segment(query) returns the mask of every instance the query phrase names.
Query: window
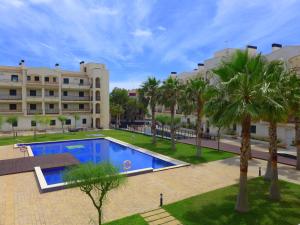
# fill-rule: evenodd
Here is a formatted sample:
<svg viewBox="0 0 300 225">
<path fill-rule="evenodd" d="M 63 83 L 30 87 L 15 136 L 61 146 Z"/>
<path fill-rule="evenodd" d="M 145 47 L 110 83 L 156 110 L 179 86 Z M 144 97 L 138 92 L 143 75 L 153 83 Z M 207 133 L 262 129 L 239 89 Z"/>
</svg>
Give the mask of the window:
<svg viewBox="0 0 300 225">
<path fill-rule="evenodd" d="M 31 123 L 31 127 L 36 127 L 36 121 L 32 120 Z"/>
<path fill-rule="evenodd" d="M 39 81 L 39 79 L 40 81 L 39 76 L 35 76 L 34 79 L 35 81 Z"/>
<path fill-rule="evenodd" d="M 64 91 L 63 94 L 63 96 L 68 96 L 68 92 L 66 91 Z"/>
<path fill-rule="evenodd" d="M 84 109 L 84 104 L 79 104 L 79 109 Z"/>
<path fill-rule="evenodd" d="M 45 77 L 45 82 L 49 82 L 49 77 Z"/>
<path fill-rule="evenodd" d="M 27 81 L 31 81 L 31 76 L 27 76 Z"/>
<path fill-rule="evenodd" d="M 14 89 L 12 89 L 9 91 L 11 97 L 12 96 L 16 96 L 17 95 L 17 91 Z"/>
<path fill-rule="evenodd" d="M 84 68 L 84 72 L 87 72 L 87 68 L 85 66 Z"/>
<path fill-rule="evenodd" d="M 49 96 L 54 96 L 54 91 L 53 90 L 49 90 Z"/>
<path fill-rule="evenodd" d="M 251 125 L 250 130 L 250 132 L 255 134 L 256 132 L 256 126 L 255 125 Z"/>
<path fill-rule="evenodd" d="M 16 110 L 17 109 L 17 105 L 15 104 L 9 104 L 9 109 L 12 110 Z"/>
<path fill-rule="evenodd" d="M 36 104 L 30 104 L 30 110 L 36 110 Z"/>
<path fill-rule="evenodd" d="M 30 96 L 36 96 L 36 90 L 30 90 Z"/>
<path fill-rule="evenodd" d="M 64 109 L 68 109 L 68 104 L 63 104 Z"/>
<path fill-rule="evenodd" d="M 57 79 L 56 77 L 53 77 L 53 81 L 54 83 L 58 80 Z"/>
<path fill-rule="evenodd" d="M 63 81 L 64 84 L 69 84 L 69 78 L 64 78 Z"/>
<path fill-rule="evenodd" d="M 49 109 L 54 109 L 54 104 L 49 104 Z"/>
<path fill-rule="evenodd" d="M 80 85 L 83 85 L 84 84 L 84 80 L 82 79 L 80 79 Z"/>
<path fill-rule="evenodd" d="M 18 121 L 15 121 L 12 125 L 13 127 L 17 127 L 18 125 Z"/>
<path fill-rule="evenodd" d="M 56 120 L 50 120 L 50 126 L 55 126 L 56 124 Z"/>
<path fill-rule="evenodd" d="M 84 92 L 80 91 L 79 93 L 79 97 L 84 97 Z"/>
<path fill-rule="evenodd" d="M 18 82 L 18 75 L 11 75 L 11 81 L 14 82 Z"/>
<path fill-rule="evenodd" d="M 86 124 L 87 122 L 86 118 L 82 119 L 82 124 Z"/>
<path fill-rule="evenodd" d="M 71 125 L 71 119 L 67 119 L 65 124 L 67 125 Z"/>
</svg>

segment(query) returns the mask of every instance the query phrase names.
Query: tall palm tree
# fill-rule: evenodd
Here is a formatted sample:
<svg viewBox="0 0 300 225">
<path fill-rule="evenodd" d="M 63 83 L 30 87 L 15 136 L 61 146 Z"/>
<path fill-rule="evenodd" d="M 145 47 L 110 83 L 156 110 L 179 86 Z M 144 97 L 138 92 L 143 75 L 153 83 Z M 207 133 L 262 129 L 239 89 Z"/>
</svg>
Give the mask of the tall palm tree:
<svg viewBox="0 0 300 225">
<path fill-rule="evenodd" d="M 160 102 L 166 107 L 170 108 L 170 112 L 171 118 L 170 120 L 171 144 L 172 149 L 174 150 L 176 149 L 175 142 L 175 126 L 174 122 L 175 112 L 175 108 L 178 102 L 181 93 L 182 87 L 182 85 L 178 79 L 170 76 L 169 78 L 164 81 L 161 87 L 161 98 Z"/>
<path fill-rule="evenodd" d="M 201 75 L 202 74 L 198 74 L 198 76 L 192 79 L 188 80 L 183 91 L 182 96 L 183 97 L 180 102 L 180 104 L 184 106 L 183 107 L 185 114 L 190 114 L 196 112 L 196 144 L 197 156 L 200 157 L 202 153 L 201 152 L 201 140 L 202 132 L 201 127 L 202 119 L 204 111 L 204 106 L 207 101 L 209 98 L 212 89 L 211 88 L 208 81 L 204 79 Z"/>
<path fill-rule="evenodd" d="M 153 139 L 152 140 L 153 144 L 156 144 L 156 137 L 157 133 L 156 128 L 156 124 L 155 109 L 157 102 L 158 104 L 159 94 L 160 96 L 159 89 L 160 81 L 158 80 L 154 77 L 149 77 L 142 85 L 140 90 L 143 94 L 147 101 L 150 106 L 151 110 L 151 130 Z"/>
<path fill-rule="evenodd" d="M 270 157 L 268 161 L 265 179 L 271 180 L 270 193 L 270 198 L 274 200 L 280 200 L 280 195 L 278 179 L 277 158 L 277 122 L 284 122 L 286 119 L 288 114 L 287 93 L 290 73 L 286 72 L 283 65 L 281 61 L 272 61 L 266 65 L 265 73 L 264 71 L 263 75 L 264 83 L 262 88 L 263 94 L 263 98 L 262 119 L 269 123 L 269 149 Z"/>
<path fill-rule="evenodd" d="M 259 114 L 261 106 L 261 96 L 262 76 L 261 76 L 265 63 L 265 59 L 260 54 L 252 56 L 246 51 L 237 50 L 228 60 L 221 62 L 220 66 L 213 71 L 217 76 L 220 81 L 218 86 L 219 92 L 211 101 L 217 104 L 213 104 L 209 103 L 208 106 L 214 108 L 209 110 L 215 121 L 218 121 L 218 125 L 227 126 L 236 123 L 240 123 L 242 127 L 242 136 L 240 152 L 240 174 L 239 191 L 235 208 L 238 212 L 244 212 L 248 211 L 247 175 L 248 169 L 248 160 L 250 148 L 250 132 L 251 122 L 255 119 L 259 118 Z M 215 102 L 217 98 L 220 102 Z"/>
<path fill-rule="evenodd" d="M 289 112 L 290 116 L 292 116 L 294 120 L 295 126 L 295 143 L 297 151 L 297 158 L 296 169 L 300 171 L 300 80 L 299 76 L 295 73 L 292 73 L 288 86 L 288 96 Z"/>
</svg>

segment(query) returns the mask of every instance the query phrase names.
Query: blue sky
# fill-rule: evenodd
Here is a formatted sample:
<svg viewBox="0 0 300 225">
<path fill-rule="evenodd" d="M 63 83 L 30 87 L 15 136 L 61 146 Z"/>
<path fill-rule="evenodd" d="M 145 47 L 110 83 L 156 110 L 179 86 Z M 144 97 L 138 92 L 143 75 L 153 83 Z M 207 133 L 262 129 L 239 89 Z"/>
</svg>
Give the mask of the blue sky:
<svg viewBox="0 0 300 225">
<path fill-rule="evenodd" d="M 110 71 L 110 87 L 135 88 L 150 75 L 163 79 L 167 77 L 171 71 L 183 72 L 193 70 L 199 62 L 212 56 L 214 52 L 226 47 L 234 47 L 241 48 L 248 44 L 259 46 L 258 50 L 265 53 L 271 51 L 271 43 L 281 43 L 285 45 L 300 44 L 300 0 L 200 0 L 66 0 L 0 0 L 0 65 L 17 65 L 20 59 L 25 59 L 28 66 L 38 66 L 53 67 L 55 63 L 59 63 L 63 69 L 78 70 L 80 60 L 105 63 Z"/>
</svg>

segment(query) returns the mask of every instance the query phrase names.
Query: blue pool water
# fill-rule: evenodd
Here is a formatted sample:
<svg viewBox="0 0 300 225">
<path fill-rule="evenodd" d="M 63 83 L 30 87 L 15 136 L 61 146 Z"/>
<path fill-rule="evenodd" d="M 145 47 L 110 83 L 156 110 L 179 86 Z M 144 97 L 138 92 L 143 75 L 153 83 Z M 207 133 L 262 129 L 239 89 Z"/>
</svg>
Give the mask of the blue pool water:
<svg viewBox="0 0 300 225">
<path fill-rule="evenodd" d="M 109 162 L 118 168 L 119 168 L 120 172 L 123 172 L 123 163 L 126 159 L 131 161 L 131 167 L 129 171 L 147 168 L 159 169 L 160 168 L 171 166 L 173 165 L 172 163 L 159 159 L 152 156 L 133 149 L 105 139 L 90 139 L 88 140 L 81 140 L 58 142 L 31 144 L 30 145 L 33 152 L 34 156 L 47 155 L 52 154 L 69 153 L 71 154 L 82 163 L 86 163 L 90 162 L 94 163 Z M 55 168 L 53 169 L 46 169 L 42 170 L 48 185 L 62 182 L 62 174 L 65 168 Z"/>
</svg>

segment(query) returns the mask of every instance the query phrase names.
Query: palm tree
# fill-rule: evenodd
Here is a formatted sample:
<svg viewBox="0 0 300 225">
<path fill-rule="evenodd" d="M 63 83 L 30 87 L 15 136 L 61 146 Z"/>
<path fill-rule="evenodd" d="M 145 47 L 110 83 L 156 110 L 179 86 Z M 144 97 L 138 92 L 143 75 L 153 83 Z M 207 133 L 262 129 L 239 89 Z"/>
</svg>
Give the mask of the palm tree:
<svg viewBox="0 0 300 225">
<path fill-rule="evenodd" d="M 67 119 L 65 116 L 61 115 L 59 116 L 58 117 L 59 122 L 60 121 L 62 128 L 63 134 L 64 132 L 64 126 Z"/>
<path fill-rule="evenodd" d="M 238 212 L 244 212 L 248 211 L 247 177 L 248 167 L 248 161 L 250 146 L 250 131 L 251 123 L 254 119 L 258 119 L 261 106 L 261 97 L 262 73 L 265 63 L 265 61 L 260 54 L 252 56 L 246 51 L 237 50 L 230 58 L 229 60 L 221 62 L 220 66 L 212 71 L 216 74 L 220 81 L 218 86 L 219 92 L 217 95 L 219 97 L 211 99 L 215 104 L 210 103 L 209 106 L 213 108 L 209 110 L 211 115 L 218 124 L 224 126 L 228 126 L 234 123 L 240 123 L 242 127 L 242 136 L 240 152 L 240 174 L 239 191 L 235 208 Z M 217 98 L 220 102 L 215 102 Z"/>
<path fill-rule="evenodd" d="M 175 108 L 178 102 L 181 93 L 182 87 L 182 85 L 178 79 L 170 76 L 167 80 L 164 81 L 162 86 L 161 87 L 161 98 L 160 102 L 166 107 L 170 108 L 171 119 L 170 120 L 171 142 L 171 146 L 174 151 L 176 149 L 175 142 L 175 127 L 174 120 L 175 112 Z"/>
<path fill-rule="evenodd" d="M 296 169 L 300 171 L 300 79 L 296 73 L 293 73 L 290 78 L 290 80 L 288 86 L 288 95 L 289 115 L 293 117 L 295 125 L 295 143 L 297 151 L 297 156 Z"/>
<path fill-rule="evenodd" d="M 15 137 L 15 133 L 14 128 L 17 124 L 18 122 L 18 117 L 13 115 L 8 117 L 7 116 L 6 122 L 11 125 L 12 129 L 13 137 Z"/>
<path fill-rule="evenodd" d="M 160 81 L 158 80 L 154 77 L 149 77 L 142 85 L 140 91 L 142 92 L 149 104 L 151 109 L 151 129 L 153 140 L 152 138 L 152 143 L 155 144 L 156 144 L 156 133 L 157 135 L 156 126 L 155 107 L 158 102 L 159 96 L 160 95 L 159 90 Z"/>
<path fill-rule="evenodd" d="M 189 105 L 182 108 L 186 109 L 185 110 L 185 113 L 190 114 L 194 112 L 196 112 L 196 142 L 197 156 L 200 157 L 202 153 L 201 152 L 201 142 L 202 132 L 201 127 L 204 105 L 209 98 L 211 91 L 211 89 L 208 81 L 206 81 L 202 76 L 201 78 L 201 74 L 198 74 L 198 76 L 190 80 L 188 80 L 182 95 L 183 97 L 182 101 L 179 102 L 184 105 Z"/>
<path fill-rule="evenodd" d="M 168 125 L 168 123 L 170 120 L 169 116 L 163 115 L 159 115 L 157 116 L 156 117 L 156 121 L 161 125 L 162 129 L 161 134 L 162 138 L 164 138 L 164 128 L 167 123 Z"/>
<path fill-rule="evenodd" d="M 277 158 L 277 123 L 285 121 L 288 113 L 287 94 L 287 90 L 289 89 L 288 84 L 290 73 L 285 72 L 282 62 L 276 61 L 272 61 L 267 64 L 265 72 L 263 73 L 264 85 L 262 89 L 263 91 L 263 98 L 262 119 L 269 123 L 269 149 L 270 157 L 268 161 L 265 179 L 271 180 L 270 193 L 270 198 L 273 200 L 280 200 L 280 194 L 278 181 Z"/>
<path fill-rule="evenodd" d="M 111 105 L 110 108 L 110 112 L 112 116 L 116 118 L 116 123 L 117 127 L 119 127 L 121 123 L 121 115 L 124 114 L 125 110 L 123 109 L 121 105 L 117 104 L 113 104 L 115 105 Z"/>
<path fill-rule="evenodd" d="M 80 118 L 80 115 L 77 113 L 74 114 L 75 126 L 75 130 L 77 127 L 77 122 Z"/>
</svg>

